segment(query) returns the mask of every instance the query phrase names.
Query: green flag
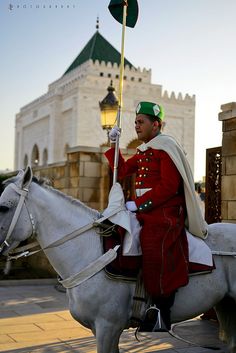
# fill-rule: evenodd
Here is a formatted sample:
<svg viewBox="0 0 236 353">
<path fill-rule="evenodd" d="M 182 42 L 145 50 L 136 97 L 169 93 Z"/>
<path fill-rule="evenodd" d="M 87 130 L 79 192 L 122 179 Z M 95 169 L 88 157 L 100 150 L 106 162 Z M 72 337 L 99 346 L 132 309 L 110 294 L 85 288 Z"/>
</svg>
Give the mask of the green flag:
<svg viewBox="0 0 236 353">
<path fill-rule="evenodd" d="M 126 26 L 130 27 L 134 27 L 137 21 L 138 15 L 138 4 L 137 0 L 126 0 L 128 7 L 127 5 L 127 9 Z M 111 14 L 118 22 L 122 24 L 123 22 L 123 9 L 125 1 L 123 0 L 111 0 L 109 5 L 108 7 Z"/>
</svg>

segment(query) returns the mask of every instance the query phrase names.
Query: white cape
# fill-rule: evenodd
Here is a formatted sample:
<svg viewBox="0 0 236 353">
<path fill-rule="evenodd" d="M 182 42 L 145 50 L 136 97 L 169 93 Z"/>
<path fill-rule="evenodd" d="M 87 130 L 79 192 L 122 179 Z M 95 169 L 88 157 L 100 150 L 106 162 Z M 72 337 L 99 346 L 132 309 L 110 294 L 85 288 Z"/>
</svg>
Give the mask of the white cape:
<svg viewBox="0 0 236 353">
<path fill-rule="evenodd" d="M 123 191 L 119 183 L 115 183 L 112 187 L 110 191 L 108 203 L 108 207 L 102 212 L 103 216 L 107 216 L 117 209 L 122 209 L 116 213 L 116 214 L 108 218 L 111 222 L 120 226 L 126 230 L 123 247 L 123 255 L 131 256 L 142 255 L 139 238 L 141 227 L 137 219 L 135 214 L 127 210 L 125 206 L 125 201 Z"/>
</svg>

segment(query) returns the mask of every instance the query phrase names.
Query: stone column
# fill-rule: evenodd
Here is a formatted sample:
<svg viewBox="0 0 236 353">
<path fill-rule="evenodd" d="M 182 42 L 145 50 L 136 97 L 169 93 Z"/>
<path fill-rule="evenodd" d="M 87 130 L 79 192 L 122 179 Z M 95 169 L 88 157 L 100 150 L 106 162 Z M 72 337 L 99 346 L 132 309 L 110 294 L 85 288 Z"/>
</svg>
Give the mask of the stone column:
<svg viewBox="0 0 236 353">
<path fill-rule="evenodd" d="M 221 111 L 218 116 L 219 120 L 222 121 L 222 129 L 223 133 L 222 142 L 222 188 L 221 192 L 222 208 L 222 222 L 236 223 L 236 102 L 231 102 L 233 103 L 228 103 L 221 106 Z"/>
<path fill-rule="evenodd" d="M 15 128 L 15 147 L 14 166 L 14 170 L 21 169 L 19 168 L 24 168 L 24 158 L 23 143 L 22 138 L 23 136 L 22 119 L 20 116 L 20 114 L 18 114 L 17 119 L 18 119 Z M 31 160 L 31 155 L 32 151 L 28 151 L 27 156 L 28 154 L 28 161 L 30 164 Z"/>
<path fill-rule="evenodd" d="M 61 127 L 60 119 L 61 113 L 61 96 L 59 95 L 54 95 L 52 102 L 50 104 L 50 110 L 49 131 L 49 139 L 48 144 L 49 142 L 48 155 L 48 164 L 54 163 L 60 160 L 61 160 L 60 152 L 63 147 L 64 149 L 64 144 L 62 148 L 61 145 L 61 135 L 60 131 Z"/>
</svg>

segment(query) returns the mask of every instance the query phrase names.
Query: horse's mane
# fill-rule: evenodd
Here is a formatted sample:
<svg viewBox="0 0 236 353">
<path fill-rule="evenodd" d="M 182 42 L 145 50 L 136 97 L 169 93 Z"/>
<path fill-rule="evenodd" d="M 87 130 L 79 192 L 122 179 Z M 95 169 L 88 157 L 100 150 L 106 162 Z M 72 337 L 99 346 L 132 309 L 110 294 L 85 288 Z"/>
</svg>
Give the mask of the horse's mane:
<svg viewBox="0 0 236 353">
<path fill-rule="evenodd" d="M 90 213 L 92 217 L 96 216 L 97 219 L 100 215 L 99 211 L 96 210 L 89 207 L 79 200 L 74 198 L 71 196 L 65 194 L 59 190 L 52 187 L 52 184 L 50 180 L 46 178 L 38 178 L 34 176 L 32 180 L 32 182 L 34 182 L 45 189 L 50 190 L 48 191 L 52 192 L 65 200 L 66 200 L 72 204 L 77 206 L 83 209 L 86 213 Z"/>
<path fill-rule="evenodd" d="M 48 179 L 44 177 L 36 178 L 38 177 L 33 176 L 32 181 L 41 187 L 48 190 L 53 193 L 66 200 L 72 204 L 76 205 L 81 208 L 84 212 L 88 213 L 93 217 L 99 218 L 100 214 L 97 210 L 91 208 L 79 200 L 74 198 L 71 196 L 65 194 L 57 189 L 53 188 L 52 186 L 52 182 Z M 4 187 L 6 187 L 9 183 L 13 183 L 17 180 L 17 176 L 5 180 L 4 183 Z"/>
</svg>

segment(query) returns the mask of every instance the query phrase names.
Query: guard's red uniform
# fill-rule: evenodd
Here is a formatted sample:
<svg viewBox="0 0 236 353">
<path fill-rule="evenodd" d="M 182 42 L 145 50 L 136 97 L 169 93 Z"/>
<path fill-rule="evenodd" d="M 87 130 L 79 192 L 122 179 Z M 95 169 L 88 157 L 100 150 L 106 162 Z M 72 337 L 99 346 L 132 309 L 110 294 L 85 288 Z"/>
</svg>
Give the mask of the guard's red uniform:
<svg viewBox="0 0 236 353">
<path fill-rule="evenodd" d="M 145 287 L 149 294 L 153 297 L 158 297 L 162 295 L 167 295 L 176 289 L 188 283 L 188 247 L 184 224 L 186 212 L 185 202 L 182 179 L 176 167 L 166 152 L 150 148 L 144 152 L 138 150 L 134 156 L 125 161 L 121 154 L 119 155 L 118 175 L 118 179 L 121 179 L 136 172 L 136 179 L 135 186 L 137 195 L 142 195 L 134 199 L 138 209 L 137 217 L 142 226 L 140 237 L 143 256 L 143 275 Z M 111 167 L 113 167 L 115 149 L 111 148 L 105 154 Z"/>
</svg>

